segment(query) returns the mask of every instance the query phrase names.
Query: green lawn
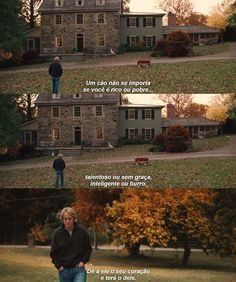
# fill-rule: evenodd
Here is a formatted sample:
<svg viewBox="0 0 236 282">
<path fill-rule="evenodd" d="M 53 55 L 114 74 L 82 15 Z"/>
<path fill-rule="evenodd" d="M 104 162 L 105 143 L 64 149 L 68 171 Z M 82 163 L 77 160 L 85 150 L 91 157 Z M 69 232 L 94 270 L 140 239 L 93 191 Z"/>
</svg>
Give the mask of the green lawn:
<svg viewBox="0 0 236 282">
<path fill-rule="evenodd" d="M 193 282 L 197 282 L 201 281 L 208 282 L 220 282 L 218 281 L 230 282 L 235 281 L 236 277 L 235 258 L 229 258 L 221 259 L 217 256 L 209 255 L 208 256 L 202 253 L 192 253 L 190 259 L 188 268 L 182 268 L 180 262 L 182 254 L 175 251 L 171 252 L 167 251 L 160 251 L 153 253 L 145 252 L 145 256 L 135 260 L 127 257 L 126 255 L 112 251 L 99 251 L 93 251 L 91 262 L 87 266 L 88 270 L 96 272 L 93 274 L 88 274 L 88 282 L 100 282 L 102 276 L 108 277 L 116 275 L 121 277 L 121 281 L 127 281 L 124 277 L 128 274 L 115 274 L 118 272 L 126 272 L 130 271 L 135 272 L 133 281 L 144 282 L 167 282 L 171 281 L 176 282 L 184 281 Z M 49 254 L 49 250 L 41 249 L 33 249 L 1 248 L 0 257 L 0 282 L 7 282 L 15 281 L 24 282 L 40 282 L 47 281 L 54 282 L 58 281 L 57 272 L 50 262 Z M 141 270 L 148 272 L 148 274 L 136 274 Z M 107 274 L 101 274 L 106 271 Z"/>
<path fill-rule="evenodd" d="M 144 87 L 127 87 L 132 89 L 124 91 L 126 93 L 146 93 L 145 91 L 152 93 L 230 93 L 236 90 L 236 60 L 223 60 L 221 61 L 210 61 L 188 62 L 164 64 L 154 64 L 149 68 L 138 68 L 136 65 L 132 66 L 113 66 L 88 68 L 65 70 L 64 74 L 61 81 L 61 93 L 82 93 L 84 88 L 88 88 L 85 81 L 107 81 L 105 82 L 114 81 L 123 82 L 138 81 L 148 81 L 152 85 Z M 51 91 L 51 82 L 49 77 L 47 71 L 42 71 L 30 72 L 25 73 L 0 73 L 0 78 L 1 82 L 0 89 L 0 93 L 46 93 Z M 120 90 L 109 89 L 106 87 L 98 92 L 115 93 Z M 118 86 L 123 92 L 124 86 Z"/>
<path fill-rule="evenodd" d="M 229 50 L 230 44 L 224 43 L 223 44 L 207 45 L 193 46 L 193 55 L 198 56 L 212 55 L 215 54 L 227 51 Z"/>
<path fill-rule="evenodd" d="M 205 158 L 177 160 L 165 160 L 151 161 L 149 165 L 145 166 L 137 166 L 134 162 L 128 163 L 81 165 L 68 166 L 65 171 L 65 188 L 104 187 L 133 187 L 138 188 L 142 187 L 157 188 L 236 188 L 236 165 L 235 158 L 231 157 L 225 158 Z M 52 168 L 34 168 L 30 169 L 20 169 L 8 171 L 0 171 L 0 188 L 54 188 L 54 182 L 55 176 Z M 112 185 L 100 180 L 92 185 L 90 179 L 86 179 L 86 175 L 106 176 L 117 177 L 120 179 L 111 179 Z M 136 176 L 148 176 L 152 179 L 142 178 L 137 179 Z"/>
</svg>

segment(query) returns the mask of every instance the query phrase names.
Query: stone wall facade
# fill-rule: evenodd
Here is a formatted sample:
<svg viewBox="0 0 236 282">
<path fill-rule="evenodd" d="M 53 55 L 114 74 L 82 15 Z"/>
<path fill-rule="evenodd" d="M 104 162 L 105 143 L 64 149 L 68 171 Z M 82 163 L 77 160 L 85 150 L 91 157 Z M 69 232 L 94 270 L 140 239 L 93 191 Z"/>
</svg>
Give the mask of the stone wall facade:
<svg viewBox="0 0 236 282">
<path fill-rule="evenodd" d="M 42 13 L 41 18 L 41 54 L 69 54 L 77 52 L 81 52 L 81 50 L 78 51 L 78 44 L 77 37 L 82 35 L 83 47 L 82 53 L 86 47 L 87 53 L 108 53 L 112 49 L 117 52 L 120 44 L 119 17 L 119 12 L 100 12 L 102 13 L 89 12 L 79 13 L 71 12 L 63 13 Z M 98 24 L 97 21 L 98 14 L 102 14 L 104 14 L 105 24 Z M 104 34 L 104 46 L 99 46 L 98 41 L 99 34 Z M 61 36 L 62 40 L 62 47 L 56 47 L 56 36 Z M 83 14 L 83 24 L 77 24 L 77 14 Z M 56 24 L 55 15 L 61 15 L 61 24 Z"/>
<path fill-rule="evenodd" d="M 118 138 L 118 109 L 116 104 L 112 104 L 102 105 L 103 109 L 103 116 L 99 117 L 95 116 L 95 109 L 96 105 L 86 105 L 77 104 L 73 105 L 67 105 L 55 106 L 47 105 L 38 107 L 38 144 L 42 147 L 46 146 L 67 147 L 75 144 L 75 128 L 81 127 L 81 143 L 87 145 L 98 146 L 111 144 L 116 146 Z M 103 132 L 103 138 L 98 140 L 96 137 L 96 128 L 101 127 Z M 74 106 L 80 106 L 81 116 L 76 118 L 74 115 Z M 53 129 L 59 128 L 59 140 L 53 140 Z M 53 117 L 52 111 L 53 107 L 59 108 L 59 117 Z"/>
</svg>

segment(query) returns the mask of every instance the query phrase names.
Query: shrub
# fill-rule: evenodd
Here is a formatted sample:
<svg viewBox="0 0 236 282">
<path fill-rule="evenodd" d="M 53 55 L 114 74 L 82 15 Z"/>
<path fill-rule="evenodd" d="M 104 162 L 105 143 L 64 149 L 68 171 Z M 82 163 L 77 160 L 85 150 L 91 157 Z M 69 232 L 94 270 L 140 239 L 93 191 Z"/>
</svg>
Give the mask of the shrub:
<svg viewBox="0 0 236 282">
<path fill-rule="evenodd" d="M 176 31 L 169 35 L 169 36 L 167 39 L 167 53 L 169 57 L 176 57 L 187 56 L 188 54 L 192 49 L 192 45 L 189 38 L 186 34 L 181 31 Z"/>
<path fill-rule="evenodd" d="M 163 56 L 167 56 L 168 52 L 167 54 L 167 40 L 163 39 L 159 40 L 154 48 L 154 53 L 151 54 L 152 57 Z"/>
<path fill-rule="evenodd" d="M 26 145 L 22 145 L 18 150 L 20 158 L 24 158 L 33 157 L 35 153 L 36 150 L 35 149 L 33 145 L 27 144 Z"/>
<path fill-rule="evenodd" d="M 187 150 L 190 144 L 190 137 L 187 129 L 179 125 L 174 125 L 170 127 L 169 127 L 166 134 L 166 150 L 169 152 L 183 152 Z"/>
<path fill-rule="evenodd" d="M 129 145 L 138 145 L 147 144 L 151 144 L 152 140 L 146 140 L 142 138 L 131 139 L 125 138 L 120 138 L 118 144 L 118 146 Z"/>
<path fill-rule="evenodd" d="M 15 160 L 19 158 L 19 152 L 17 147 L 9 147 L 8 149 L 7 147 L 7 152 L 3 154 L 0 154 L 0 161 L 4 161 Z"/>
<path fill-rule="evenodd" d="M 153 145 L 157 146 L 156 147 L 156 151 L 162 152 L 166 150 L 166 140 L 167 138 L 165 134 L 161 133 L 157 135 L 156 136 L 154 140 Z"/>
<path fill-rule="evenodd" d="M 30 64 L 35 60 L 39 58 L 39 54 L 36 51 L 30 50 L 22 54 L 23 62 L 26 64 Z"/>
</svg>

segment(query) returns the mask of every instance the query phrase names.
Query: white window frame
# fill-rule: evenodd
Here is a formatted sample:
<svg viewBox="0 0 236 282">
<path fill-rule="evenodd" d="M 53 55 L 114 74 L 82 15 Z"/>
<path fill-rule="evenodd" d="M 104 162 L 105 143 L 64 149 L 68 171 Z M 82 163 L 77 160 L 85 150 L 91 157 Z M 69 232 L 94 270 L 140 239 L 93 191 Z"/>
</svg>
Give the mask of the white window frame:
<svg viewBox="0 0 236 282">
<path fill-rule="evenodd" d="M 94 93 L 94 98 L 102 98 L 103 97 L 103 93 L 96 93 L 95 95 Z"/>
<path fill-rule="evenodd" d="M 104 13 L 101 13 L 97 14 L 97 24 L 101 24 L 99 25 L 105 24 L 105 14 Z"/>
<path fill-rule="evenodd" d="M 129 44 L 130 47 L 135 46 L 137 46 L 137 36 L 135 35 L 130 35 Z M 134 44 L 131 43 L 134 42 Z"/>
<path fill-rule="evenodd" d="M 135 109 L 128 109 L 128 120 L 135 120 Z"/>
<path fill-rule="evenodd" d="M 55 6 L 58 7 L 62 7 L 64 4 L 64 0 L 55 0 Z"/>
<path fill-rule="evenodd" d="M 129 27 L 134 28 L 136 28 L 136 17 L 129 17 Z"/>
<path fill-rule="evenodd" d="M 145 131 L 145 137 L 144 135 L 145 140 L 152 140 L 152 129 L 150 128 L 146 128 L 144 129 Z"/>
<path fill-rule="evenodd" d="M 76 93 L 78 94 L 73 94 L 73 98 L 77 98 L 78 99 L 82 98 L 82 94 L 80 93 Z"/>
<path fill-rule="evenodd" d="M 76 16 L 76 24 L 79 25 L 83 25 L 84 23 L 84 14 L 82 13 L 77 13 Z M 78 16 L 82 16 L 82 22 L 78 22 Z"/>
<path fill-rule="evenodd" d="M 153 27 L 153 18 L 151 17 L 146 17 L 146 27 Z M 151 25 L 150 23 L 151 21 Z M 149 21 L 150 21 L 150 22 L 149 23 Z"/>
<path fill-rule="evenodd" d="M 147 35 L 146 38 L 146 42 L 145 43 L 146 47 L 152 47 L 153 45 L 153 36 L 149 35 Z M 149 41 L 151 42 L 148 42 Z M 149 43 L 151 44 L 148 44 Z"/>
<path fill-rule="evenodd" d="M 85 0 L 75 0 L 75 5 L 78 6 L 84 6 L 84 4 Z"/>
<path fill-rule="evenodd" d="M 59 118 L 60 116 L 60 107 L 52 107 L 52 117 L 55 118 Z M 58 115 L 57 113 L 56 115 L 56 112 L 53 110 L 57 110 Z"/>
<path fill-rule="evenodd" d="M 152 110 L 150 109 L 145 109 L 144 112 L 144 119 L 147 120 L 151 120 L 152 118 Z"/>
<path fill-rule="evenodd" d="M 73 113 L 74 117 L 81 117 L 81 107 L 79 106 L 74 106 L 73 111 Z"/>
<path fill-rule="evenodd" d="M 103 109 L 104 111 L 103 106 L 99 105 L 98 105 L 96 106 L 95 107 L 95 116 L 98 117 L 103 117 Z"/>
<path fill-rule="evenodd" d="M 135 128 L 128 128 L 128 139 L 132 139 L 131 140 L 135 139 L 136 135 L 135 137 Z"/>
<path fill-rule="evenodd" d="M 55 20 L 54 18 L 55 25 L 61 25 L 63 22 L 63 15 L 61 14 L 55 14 Z M 60 23 L 58 23 L 58 17 L 60 17 L 59 20 L 60 18 Z"/>
<path fill-rule="evenodd" d="M 105 5 L 105 0 L 96 0 L 96 5 L 98 6 Z"/>
</svg>

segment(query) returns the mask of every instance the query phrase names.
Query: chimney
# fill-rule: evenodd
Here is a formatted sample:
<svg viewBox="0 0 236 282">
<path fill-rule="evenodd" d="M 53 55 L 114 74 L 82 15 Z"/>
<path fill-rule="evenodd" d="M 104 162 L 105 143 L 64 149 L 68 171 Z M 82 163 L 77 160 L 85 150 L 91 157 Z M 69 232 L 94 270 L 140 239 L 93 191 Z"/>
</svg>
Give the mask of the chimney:
<svg viewBox="0 0 236 282">
<path fill-rule="evenodd" d="M 172 104 L 168 103 L 166 106 L 167 110 L 167 118 L 175 118 L 176 117 L 175 112 L 175 106 Z"/>
<path fill-rule="evenodd" d="M 170 26 L 176 26 L 176 15 L 174 13 L 170 12 L 168 12 L 167 17 L 167 25 Z"/>
</svg>

